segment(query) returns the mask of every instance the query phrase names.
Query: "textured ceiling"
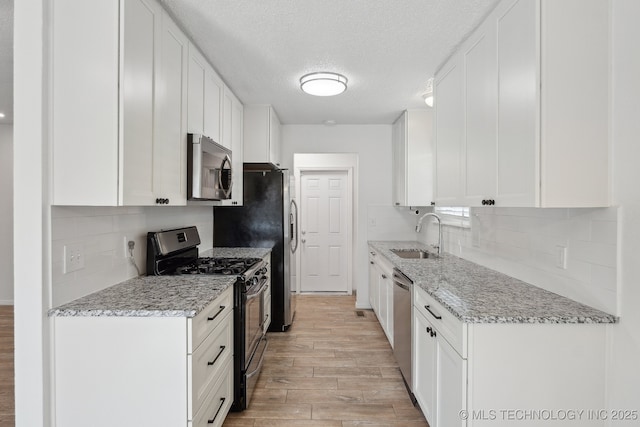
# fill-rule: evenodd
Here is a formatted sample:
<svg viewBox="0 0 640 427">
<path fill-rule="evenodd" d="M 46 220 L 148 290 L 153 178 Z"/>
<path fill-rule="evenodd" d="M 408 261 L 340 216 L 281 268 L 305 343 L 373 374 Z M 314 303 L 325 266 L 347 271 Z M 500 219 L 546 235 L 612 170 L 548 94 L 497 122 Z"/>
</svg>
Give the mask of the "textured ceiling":
<svg viewBox="0 0 640 427">
<path fill-rule="evenodd" d="M 334 120 L 340 124 L 392 123 L 405 108 L 426 108 L 420 95 L 428 79 L 459 43 L 481 20 L 495 4 L 495 0 L 162 0 L 165 6 L 203 51 L 224 80 L 244 104 L 272 104 L 284 124 L 319 124 L 326 120 Z M 335 97 L 321 98 L 304 94 L 299 87 L 299 77 L 314 71 L 334 71 L 344 74 L 349 80 L 348 91 Z"/>
<path fill-rule="evenodd" d="M 318 124 L 330 119 L 339 124 L 389 124 L 406 108 L 426 108 L 420 96 L 427 80 L 460 42 L 495 5 L 496 0 L 160 0 L 198 45 L 233 91 L 246 104 L 273 104 L 284 124 Z M 13 0 L 0 0 L 0 111 L 8 115 L 0 123 L 10 123 L 13 119 Z M 336 97 L 323 98 L 306 95 L 299 88 L 299 77 L 314 71 L 336 71 L 349 77 L 349 89 Z"/>
<path fill-rule="evenodd" d="M 0 0 L 0 113 L 4 113 L 6 117 L 0 119 L 0 124 L 13 123 L 13 0 Z"/>
</svg>

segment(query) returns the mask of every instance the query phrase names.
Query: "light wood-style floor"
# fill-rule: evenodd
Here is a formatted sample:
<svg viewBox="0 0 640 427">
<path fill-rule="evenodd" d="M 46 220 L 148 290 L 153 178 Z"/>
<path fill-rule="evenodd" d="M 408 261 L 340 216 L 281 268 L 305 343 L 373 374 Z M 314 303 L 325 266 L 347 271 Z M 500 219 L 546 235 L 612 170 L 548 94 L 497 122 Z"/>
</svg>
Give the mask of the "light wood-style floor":
<svg viewBox="0 0 640 427">
<path fill-rule="evenodd" d="M 223 426 L 284 427 L 296 426 L 309 427 L 353 427 L 357 426 L 378 427 L 428 427 L 427 423 L 419 410 L 412 405 L 390 346 L 373 312 L 363 309 L 364 317 L 357 317 L 355 307 L 355 298 L 348 296 L 315 296 L 305 295 L 298 298 L 294 324 L 287 333 L 269 333 L 269 345 L 260 377 L 249 408 L 242 413 L 230 413 Z"/>
<path fill-rule="evenodd" d="M 0 306 L 0 426 L 4 427 L 15 426 L 14 388 L 14 333 L 13 306 Z"/>
</svg>

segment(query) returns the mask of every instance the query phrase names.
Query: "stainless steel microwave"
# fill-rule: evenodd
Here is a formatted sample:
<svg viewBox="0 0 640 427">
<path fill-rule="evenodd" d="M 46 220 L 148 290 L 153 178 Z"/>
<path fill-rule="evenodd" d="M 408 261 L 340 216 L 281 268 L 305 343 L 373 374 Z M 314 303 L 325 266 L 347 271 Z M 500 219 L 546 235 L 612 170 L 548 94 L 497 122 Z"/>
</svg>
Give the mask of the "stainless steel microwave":
<svg viewBox="0 0 640 427">
<path fill-rule="evenodd" d="M 231 198 L 232 186 L 232 167 L 231 158 L 232 152 L 204 135 L 188 133 L 188 144 L 187 169 L 188 173 L 187 186 L 187 200 L 223 200 Z"/>
</svg>

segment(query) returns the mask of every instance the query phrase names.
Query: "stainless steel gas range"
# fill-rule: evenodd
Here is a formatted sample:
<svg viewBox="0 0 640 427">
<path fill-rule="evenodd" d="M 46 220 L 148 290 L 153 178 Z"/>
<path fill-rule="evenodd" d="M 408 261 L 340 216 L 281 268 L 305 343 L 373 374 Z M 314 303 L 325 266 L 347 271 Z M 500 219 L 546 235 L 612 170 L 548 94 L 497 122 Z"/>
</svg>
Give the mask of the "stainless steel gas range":
<svg viewBox="0 0 640 427">
<path fill-rule="evenodd" d="M 234 287 L 234 390 L 235 396 L 232 410 L 241 411 L 247 408 L 259 375 L 268 342 L 264 333 L 265 311 L 265 294 L 269 281 L 269 269 L 261 258 L 221 258 L 199 257 L 198 246 L 201 242 L 196 226 L 177 229 L 149 232 L 147 236 L 147 275 L 179 275 L 184 274 L 233 275 L 237 277 Z"/>
</svg>

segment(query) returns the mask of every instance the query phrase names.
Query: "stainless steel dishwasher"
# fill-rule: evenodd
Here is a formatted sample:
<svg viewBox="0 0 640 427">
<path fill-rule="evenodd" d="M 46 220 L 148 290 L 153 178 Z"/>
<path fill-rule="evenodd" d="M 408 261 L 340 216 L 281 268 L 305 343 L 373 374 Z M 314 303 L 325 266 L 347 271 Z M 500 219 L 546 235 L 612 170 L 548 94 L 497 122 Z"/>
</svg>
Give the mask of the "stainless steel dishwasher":
<svg viewBox="0 0 640 427">
<path fill-rule="evenodd" d="M 409 392 L 412 393 L 412 367 L 411 361 L 412 353 L 411 349 L 412 333 L 411 328 L 412 288 L 413 282 L 399 270 L 394 268 L 393 275 L 393 321 L 394 355 L 403 376 Z"/>
</svg>

